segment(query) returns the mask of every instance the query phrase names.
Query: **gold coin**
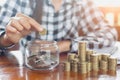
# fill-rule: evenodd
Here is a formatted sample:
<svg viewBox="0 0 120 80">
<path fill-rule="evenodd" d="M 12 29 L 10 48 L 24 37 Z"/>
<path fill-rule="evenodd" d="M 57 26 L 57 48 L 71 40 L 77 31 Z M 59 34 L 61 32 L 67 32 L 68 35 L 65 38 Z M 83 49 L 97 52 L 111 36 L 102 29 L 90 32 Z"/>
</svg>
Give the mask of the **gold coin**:
<svg viewBox="0 0 120 80">
<path fill-rule="evenodd" d="M 43 31 L 39 32 L 40 35 L 46 35 L 47 33 L 47 31 L 44 27 Z"/>
</svg>

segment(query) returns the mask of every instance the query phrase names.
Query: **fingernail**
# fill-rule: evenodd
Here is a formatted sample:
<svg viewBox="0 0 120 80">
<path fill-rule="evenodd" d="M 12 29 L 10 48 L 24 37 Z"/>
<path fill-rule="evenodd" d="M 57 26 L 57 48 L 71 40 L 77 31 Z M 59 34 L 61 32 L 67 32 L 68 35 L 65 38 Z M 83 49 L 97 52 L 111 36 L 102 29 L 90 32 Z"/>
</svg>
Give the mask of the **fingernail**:
<svg viewBox="0 0 120 80">
<path fill-rule="evenodd" d="M 44 29 L 45 28 L 40 28 L 40 31 L 43 31 Z"/>
</svg>

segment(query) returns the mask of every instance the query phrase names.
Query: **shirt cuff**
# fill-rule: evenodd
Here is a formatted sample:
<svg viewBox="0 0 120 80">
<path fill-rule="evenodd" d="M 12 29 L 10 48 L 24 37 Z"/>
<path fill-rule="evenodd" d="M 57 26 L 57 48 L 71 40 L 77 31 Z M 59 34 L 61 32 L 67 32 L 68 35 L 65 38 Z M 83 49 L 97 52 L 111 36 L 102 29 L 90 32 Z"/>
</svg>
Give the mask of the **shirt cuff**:
<svg viewBox="0 0 120 80">
<path fill-rule="evenodd" d="M 78 42 L 74 41 L 75 40 L 71 40 L 70 51 L 71 52 L 77 52 L 78 50 Z"/>
<path fill-rule="evenodd" d="M 10 46 L 2 46 L 0 43 L 0 51 L 3 51 L 13 47 L 15 44 L 11 44 Z M 1 34 L 0 32 L 0 37 L 2 37 L 5 33 L 6 32 L 2 32 Z"/>
</svg>

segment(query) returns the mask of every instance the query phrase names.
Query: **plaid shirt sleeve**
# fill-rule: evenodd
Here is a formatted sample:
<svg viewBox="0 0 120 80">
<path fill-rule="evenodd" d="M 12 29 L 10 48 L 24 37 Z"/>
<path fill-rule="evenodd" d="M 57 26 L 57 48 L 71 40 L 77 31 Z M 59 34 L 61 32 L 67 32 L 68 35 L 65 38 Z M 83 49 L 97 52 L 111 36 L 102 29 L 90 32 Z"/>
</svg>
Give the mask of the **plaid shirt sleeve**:
<svg viewBox="0 0 120 80">
<path fill-rule="evenodd" d="M 117 32 L 115 28 L 109 25 L 105 19 L 104 20 L 104 16 L 97 7 L 93 4 L 91 0 L 82 0 L 83 2 L 82 1 L 81 6 L 80 10 L 81 9 L 78 15 L 79 15 L 79 22 L 80 30 L 83 32 L 84 36 L 82 36 L 76 39 L 76 41 L 86 41 L 88 45 L 89 48 L 92 49 L 96 49 L 94 48 L 101 49 L 105 47 L 108 47 L 113 46 L 117 39 Z M 76 51 L 76 45 L 78 44 L 75 44 L 75 41 L 72 41 L 73 46 L 72 47 L 73 52 L 75 49 Z"/>
</svg>

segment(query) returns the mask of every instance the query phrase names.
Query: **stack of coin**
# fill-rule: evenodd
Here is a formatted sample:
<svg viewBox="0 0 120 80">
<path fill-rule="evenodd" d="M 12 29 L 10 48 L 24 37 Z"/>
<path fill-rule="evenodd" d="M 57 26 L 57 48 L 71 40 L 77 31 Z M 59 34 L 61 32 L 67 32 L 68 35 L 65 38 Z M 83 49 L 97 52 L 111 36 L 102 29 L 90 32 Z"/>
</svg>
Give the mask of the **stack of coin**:
<svg viewBox="0 0 120 80">
<path fill-rule="evenodd" d="M 76 72 L 78 72 L 78 67 L 77 62 L 73 62 L 71 65 L 71 71 Z"/>
<path fill-rule="evenodd" d="M 95 62 L 97 63 L 92 62 L 91 65 L 92 63 L 92 70 L 95 71 L 99 71 L 99 63 Z"/>
<path fill-rule="evenodd" d="M 86 42 L 85 41 L 81 41 L 81 43 L 80 41 L 78 47 L 79 45 L 78 50 L 79 61 L 81 62 L 85 62 L 86 60 Z"/>
<path fill-rule="evenodd" d="M 70 53 L 67 55 L 67 59 L 70 63 L 70 61 L 75 59 L 76 55 L 75 53 Z"/>
<path fill-rule="evenodd" d="M 92 66 L 91 62 L 87 62 L 87 72 L 90 72 L 92 70 Z"/>
<path fill-rule="evenodd" d="M 98 55 L 98 59 L 99 61 L 102 60 L 102 53 L 97 53 L 99 52 L 95 53 Z"/>
<path fill-rule="evenodd" d="M 91 54 L 90 59 L 91 62 L 98 63 L 99 61 L 99 54 Z"/>
<path fill-rule="evenodd" d="M 104 54 L 103 52 L 102 56 L 102 60 L 107 61 L 108 61 L 108 57 L 110 57 L 110 54 L 105 54 L 107 53 Z"/>
<path fill-rule="evenodd" d="M 70 71 L 71 70 L 70 66 L 70 62 L 66 62 L 68 61 L 64 62 L 64 71 Z"/>
<path fill-rule="evenodd" d="M 78 72 L 82 74 L 87 73 L 87 63 L 85 62 L 79 62 L 78 65 Z"/>
<path fill-rule="evenodd" d="M 91 54 L 90 58 L 92 66 L 92 70 L 94 71 L 98 71 L 99 69 L 99 55 L 97 54 Z"/>
<path fill-rule="evenodd" d="M 100 63 L 100 69 L 104 71 L 107 71 L 108 69 L 108 62 L 103 60 L 101 60 Z"/>
<path fill-rule="evenodd" d="M 92 50 L 87 50 L 86 53 L 86 59 L 89 63 L 90 61 L 90 55 L 94 53 L 94 51 Z"/>
<path fill-rule="evenodd" d="M 113 57 L 109 57 L 108 60 L 108 70 L 112 70 L 115 71 L 116 69 L 117 63 L 117 59 Z"/>
</svg>

